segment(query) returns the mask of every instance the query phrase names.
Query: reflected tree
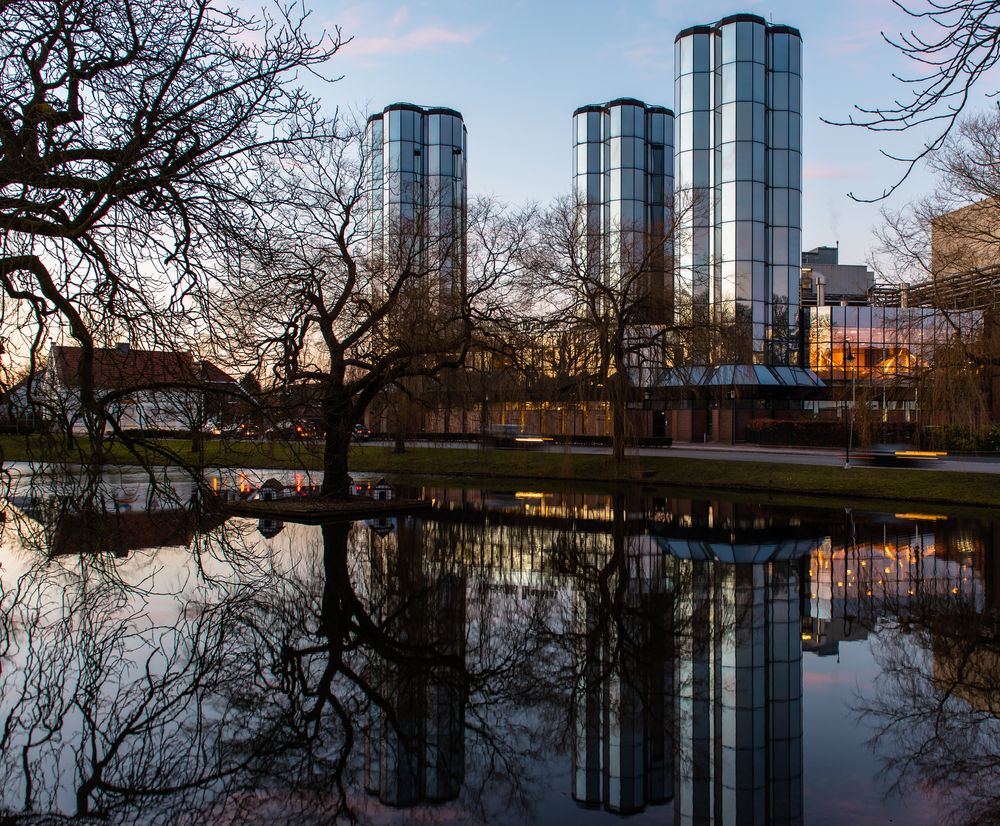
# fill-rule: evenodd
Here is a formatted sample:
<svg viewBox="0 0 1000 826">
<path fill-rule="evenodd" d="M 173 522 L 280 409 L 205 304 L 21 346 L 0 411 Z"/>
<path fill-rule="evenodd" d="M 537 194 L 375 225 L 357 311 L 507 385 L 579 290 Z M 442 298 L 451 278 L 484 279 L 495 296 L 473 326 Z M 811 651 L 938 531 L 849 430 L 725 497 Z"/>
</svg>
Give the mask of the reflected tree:
<svg viewBox="0 0 1000 826">
<path fill-rule="evenodd" d="M 872 689 L 859 697 L 854 710 L 875 728 L 870 744 L 883 763 L 883 770 L 892 790 L 903 795 L 910 786 L 921 786 L 946 802 L 950 822 L 964 826 L 984 826 L 1000 819 L 1000 796 L 994 782 L 1000 767 L 1000 627 L 995 613 L 982 614 L 967 594 L 921 596 L 916 605 L 900 612 L 902 619 L 880 626 L 875 654 L 882 671 Z"/>
</svg>

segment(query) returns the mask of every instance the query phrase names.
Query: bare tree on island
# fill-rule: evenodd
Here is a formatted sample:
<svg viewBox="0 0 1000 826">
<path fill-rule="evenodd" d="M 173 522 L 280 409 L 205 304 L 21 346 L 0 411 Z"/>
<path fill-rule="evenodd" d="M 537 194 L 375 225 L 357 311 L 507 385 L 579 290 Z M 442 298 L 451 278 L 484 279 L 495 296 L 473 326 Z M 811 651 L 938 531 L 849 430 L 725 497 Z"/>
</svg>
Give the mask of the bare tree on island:
<svg viewBox="0 0 1000 826">
<path fill-rule="evenodd" d="M 325 434 L 322 495 L 342 498 L 349 493 L 348 454 L 354 427 L 379 393 L 412 380 L 431 379 L 463 364 L 489 319 L 496 317 L 507 290 L 518 281 L 522 270 L 521 253 L 530 238 L 533 210 L 511 212 L 490 198 L 477 200 L 462 214 L 442 215 L 441 203 L 434 194 L 394 225 L 386 226 L 371 217 L 372 169 L 363 128 L 345 121 L 339 138 L 306 148 L 293 166 L 275 173 L 284 194 L 261 233 L 245 237 L 242 257 L 225 285 L 232 297 L 227 313 L 238 332 L 233 339 L 236 356 L 281 387 L 313 385 L 320 400 Z"/>
<path fill-rule="evenodd" d="M 79 401 L 99 463 L 102 433 L 108 428 L 130 445 L 94 382 L 95 350 L 125 337 L 138 346 L 174 349 L 191 332 L 213 333 L 206 309 L 212 269 L 224 251 L 219 242 L 260 216 L 271 189 L 264 171 L 291 146 L 329 132 L 316 100 L 298 85 L 302 70 L 317 72 L 341 47 L 340 33 L 310 35 L 306 10 L 280 4 L 256 16 L 210 0 L 10 0 L 0 3 L 0 182 L 0 285 L 4 331 L 35 365 L 49 339 L 67 333 L 82 350 L 78 371 Z"/>
</svg>

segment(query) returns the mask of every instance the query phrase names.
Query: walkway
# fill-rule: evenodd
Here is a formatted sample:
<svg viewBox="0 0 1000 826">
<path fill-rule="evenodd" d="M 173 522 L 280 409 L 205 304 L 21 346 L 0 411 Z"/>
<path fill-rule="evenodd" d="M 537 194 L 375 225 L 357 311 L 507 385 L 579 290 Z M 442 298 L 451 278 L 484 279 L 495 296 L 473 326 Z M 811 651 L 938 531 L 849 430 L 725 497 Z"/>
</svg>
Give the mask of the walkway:
<svg viewBox="0 0 1000 826">
<path fill-rule="evenodd" d="M 678 443 L 669 448 L 644 447 L 629 449 L 628 455 L 706 459 L 753 462 L 769 462 L 834 467 L 844 467 L 844 449 L 814 448 L 772 447 L 738 444 L 739 445 Z M 1000 474 L 1000 458 L 958 455 L 939 458 L 934 461 L 922 461 L 906 467 L 910 469 Z M 565 445 L 547 445 L 542 448 L 545 452 L 610 455 L 610 447 L 600 446 Z M 448 442 L 408 440 L 407 447 L 477 449 L 481 446 L 477 442 Z M 391 441 L 371 441 L 371 445 L 390 446 Z M 857 467 L 864 464 L 852 463 Z"/>
</svg>

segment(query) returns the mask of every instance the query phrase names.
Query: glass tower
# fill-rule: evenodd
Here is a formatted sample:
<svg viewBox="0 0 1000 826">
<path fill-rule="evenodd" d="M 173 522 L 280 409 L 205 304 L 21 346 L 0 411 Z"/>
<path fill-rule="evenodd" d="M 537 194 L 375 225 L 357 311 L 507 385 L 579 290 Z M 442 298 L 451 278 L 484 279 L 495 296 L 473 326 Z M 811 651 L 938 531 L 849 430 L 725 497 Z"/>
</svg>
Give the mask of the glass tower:
<svg viewBox="0 0 1000 826">
<path fill-rule="evenodd" d="M 635 273 L 641 265 L 644 275 L 636 287 L 649 297 L 646 323 L 664 324 L 670 321 L 670 237 L 672 233 L 673 152 L 674 118 L 672 110 L 622 97 L 607 103 L 583 106 L 574 112 L 574 200 L 579 213 L 579 239 L 584 252 L 584 266 L 610 286 Z"/>
<path fill-rule="evenodd" d="M 675 169 L 680 230 L 677 251 L 678 264 L 675 289 L 680 321 L 686 312 L 693 324 L 710 323 L 721 332 L 707 357 L 717 363 L 797 365 L 799 361 L 798 296 L 801 250 L 801 36 L 795 28 L 770 24 L 756 15 L 741 14 L 679 32 L 675 41 L 676 148 Z"/>
<path fill-rule="evenodd" d="M 467 205 L 467 132 L 460 112 L 447 108 L 426 108 L 407 103 L 393 103 L 367 120 L 367 144 L 370 161 L 370 220 L 373 258 L 391 270 L 394 262 L 405 260 L 408 266 L 416 265 L 437 277 L 442 295 L 465 289 L 465 236 Z"/>
</svg>

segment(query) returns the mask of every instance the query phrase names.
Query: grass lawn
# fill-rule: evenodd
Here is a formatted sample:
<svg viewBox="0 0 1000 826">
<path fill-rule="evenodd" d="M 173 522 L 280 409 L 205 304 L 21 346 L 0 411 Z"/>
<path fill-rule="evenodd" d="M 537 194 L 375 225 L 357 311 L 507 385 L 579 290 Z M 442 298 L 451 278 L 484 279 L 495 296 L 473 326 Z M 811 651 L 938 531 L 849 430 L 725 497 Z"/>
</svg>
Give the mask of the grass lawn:
<svg viewBox="0 0 1000 826">
<path fill-rule="evenodd" d="M 350 453 L 351 470 L 430 477 L 461 477 L 466 480 L 551 481 L 674 487 L 782 494 L 982 507 L 1000 506 L 1000 477 L 994 475 L 905 469 L 817 467 L 766 462 L 749 462 L 671 457 L 668 450 L 661 456 L 629 457 L 623 467 L 616 469 L 606 455 L 436 448 L 410 448 L 403 454 L 394 454 L 390 448 L 355 445 Z M 320 469 L 322 447 L 315 443 L 274 443 L 206 441 L 202 454 L 194 453 L 188 440 L 160 439 L 144 453 L 152 464 L 192 463 L 206 466 Z M 0 449 L 4 461 L 24 460 L 81 461 L 79 451 L 67 451 L 64 445 L 25 437 L 1 436 Z M 134 463 L 135 459 L 118 446 L 108 456 L 109 463 Z"/>
<path fill-rule="evenodd" d="M 449 449 L 412 449 L 401 455 L 392 453 L 388 448 L 364 447 L 352 451 L 351 469 L 430 476 L 454 475 L 487 479 L 506 478 L 526 480 L 567 480 L 575 482 L 614 482 L 646 486 L 661 486 L 783 494 L 833 496 L 848 499 L 873 499 L 902 502 L 918 502 L 982 507 L 1000 505 L 1000 477 L 994 475 L 906 469 L 851 468 L 703 459 L 662 457 L 629 457 L 624 467 L 617 472 L 607 456 L 588 454 L 567 454 Z"/>
</svg>

